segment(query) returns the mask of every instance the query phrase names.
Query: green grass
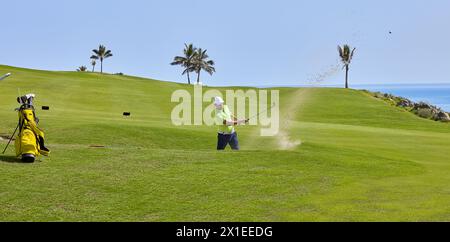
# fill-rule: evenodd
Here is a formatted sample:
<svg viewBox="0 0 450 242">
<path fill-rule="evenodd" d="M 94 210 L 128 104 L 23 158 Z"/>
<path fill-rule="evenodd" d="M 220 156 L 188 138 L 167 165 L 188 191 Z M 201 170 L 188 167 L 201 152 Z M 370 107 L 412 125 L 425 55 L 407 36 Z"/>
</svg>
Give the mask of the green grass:
<svg viewBox="0 0 450 242">
<path fill-rule="evenodd" d="M 372 97 L 361 91 L 326 88 L 280 88 L 281 114 L 281 128 L 293 139 L 301 140 L 302 144 L 292 150 L 280 150 L 277 137 L 259 137 L 258 127 L 238 127 L 242 151 L 215 152 L 216 128 L 204 126 L 172 126 L 170 119 L 171 110 L 176 104 L 170 102 L 171 92 L 181 88 L 192 90 L 190 86 L 126 76 L 104 75 L 88 73 L 37 71 L 0 65 L 0 73 L 12 72 L 13 76 L 0 82 L 0 134 L 11 133 L 17 121 L 15 98 L 19 87 L 22 94 L 33 92 L 37 94 L 36 106 L 49 105 L 50 111 L 37 110 L 37 114 L 46 133 L 48 145 L 52 152 L 50 157 L 41 157 L 39 162 L 28 164 L 16 162 L 13 146 L 0 159 L 0 221 L 343 221 L 450 221 L 450 125 L 423 119 Z M 131 111 L 131 118 L 122 118 L 123 111 Z M 106 145 L 103 149 L 89 148 L 90 145 Z M 4 148 L 5 142 L 0 142 L 0 148 Z"/>
</svg>

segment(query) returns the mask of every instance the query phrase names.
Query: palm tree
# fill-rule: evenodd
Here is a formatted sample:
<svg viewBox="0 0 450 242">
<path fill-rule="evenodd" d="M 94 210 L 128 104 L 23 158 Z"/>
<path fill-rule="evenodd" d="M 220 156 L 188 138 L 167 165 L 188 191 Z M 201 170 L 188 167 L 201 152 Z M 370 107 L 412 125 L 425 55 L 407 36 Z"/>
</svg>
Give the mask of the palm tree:
<svg viewBox="0 0 450 242">
<path fill-rule="evenodd" d="M 189 85 L 190 83 L 190 77 L 189 73 L 193 71 L 194 71 L 193 66 L 193 60 L 196 54 L 196 50 L 198 50 L 192 45 L 194 44 L 188 44 L 190 45 L 185 44 L 185 48 L 183 51 L 184 56 L 176 56 L 171 64 L 172 65 L 181 65 L 184 69 L 182 73 L 182 75 L 187 74 L 188 82 Z"/>
<path fill-rule="evenodd" d="M 215 68 L 213 67 L 215 64 L 213 60 L 209 60 L 209 56 L 206 54 L 207 50 L 202 50 L 200 47 L 196 52 L 193 62 L 193 69 L 197 74 L 197 84 L 199 84 L 200 80 L 200 74 L 202 70 L 203 70 L 210 74 L 211 75 L 215 72 Z"/>
<path fill-rule="evenodd" d="M 339 46 L 338 47 L 339 54 L 342 62 L 346 71 L 345 86 L 345 88 L 348 88 L 348 76 L 349 66 L 352 60 L 354 53 L 354 52 L 356 49 L 357 48 L 352 48 L 354 49 L 350 51 L 350 49 L 351 49 L 349 45 L 344 45 L 343 47 Z"/>
<path fill-rule="evenodd" d="M 92 72 L 96 71 L 95 70 L 96 60 L 92 58 L 91 58 Z"/>
<path fill-rule="evenodd" d="M 111 52 L 111 50 L 107 50 L 105 46 L 101 45 L 100 44 L 98 49 L 93 49 L 92 51 L 96 54 L 91 56 L 91 59 L 99 59 L 101 64 L 101 74 L 103 71 L 103 60 L 107 58 L 112 57 L 113 55 Z"/>
<path fill-rule="evenodd" d="M 85 66 L 81 66 L 76 70 L 79 72 L 85 72 L 87 69 L 87 67 Z"/>
</svg>

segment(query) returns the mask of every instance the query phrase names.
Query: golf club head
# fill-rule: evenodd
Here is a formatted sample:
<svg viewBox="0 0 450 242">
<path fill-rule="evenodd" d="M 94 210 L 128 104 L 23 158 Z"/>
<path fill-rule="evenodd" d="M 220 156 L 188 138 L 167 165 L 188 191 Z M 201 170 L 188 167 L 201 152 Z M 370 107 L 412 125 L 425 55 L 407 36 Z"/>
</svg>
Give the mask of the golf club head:
<svg viewBox="0 0 450 242">
<path fill-rule="evenodd" d="M 28 102 L 29 105 L 33 105 L 33 101 L 35 97 L 35 94 L 28 94 L 24 96 L 27 98 Z"/>
<path fill-rule="evenodd" d="M 25 104 L 26 100 L 27 99 L 23 96 L 19 97 L 17 97 L 17 102 L 22 105 Z"/>
<path fill-rule="evenodd" d="M 33 99 L 35 98 L 35 94 L 26 94 L 26 95 L 19 97 L 17 97 L 17 102 L 22 105 L 31 105 L 32 107 L 33 103 Z"/>
<path fill-rule="evenodd" d="M 0 77 L 0 81 L 10 76 L 11 74 L 12 73 L 8 73 Z"/>
</svg>

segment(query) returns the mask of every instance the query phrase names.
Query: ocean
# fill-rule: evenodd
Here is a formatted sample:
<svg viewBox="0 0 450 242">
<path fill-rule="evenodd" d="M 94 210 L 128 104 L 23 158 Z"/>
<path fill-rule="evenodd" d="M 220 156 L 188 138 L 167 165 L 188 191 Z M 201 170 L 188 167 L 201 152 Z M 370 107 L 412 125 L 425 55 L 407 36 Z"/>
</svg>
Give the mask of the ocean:
<svg viewBox="0 0 450 242">
<path fill-rule="evenodd" d="M 377 91 L 385 93 L 389 93 L 398 96 L 404 97 L 416 102 L 422 101 L 439 107 L 445 111 L 450 113 L 450 83 L 438 84 L 391 84 L 369 85 L 350 84 L 350 88 L 357 89 L 364 89 L 375 92 Z M 281 85 L 277 87 L 343 87 L 343 85 L 328 85 L 295 85 L 291 86 L 287 85 Z M 262 86 L 257 87 L 264 88 L 271 88 L 277 86 L 266 85 Z"/>
<path fill-rule="evenodd" d="M 385 93 L 389 93 L 398 96 L 404 97 L 416 102 L 423 101 L 431 104 L 441 108 L 447 112 L 450 112 L 450 84 L 394 84 L 390 85 L 355 85 L 351 88 L 360 89 L 365 89 L 371 91 L 379 91 Z"/>
</svg>

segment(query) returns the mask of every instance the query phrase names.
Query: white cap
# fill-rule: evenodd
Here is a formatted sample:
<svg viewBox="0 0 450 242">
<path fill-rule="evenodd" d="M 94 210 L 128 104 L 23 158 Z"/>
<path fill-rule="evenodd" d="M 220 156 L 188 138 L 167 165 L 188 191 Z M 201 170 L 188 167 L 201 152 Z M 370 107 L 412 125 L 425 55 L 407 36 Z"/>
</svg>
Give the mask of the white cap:
<svg viewBox="0 0 450 242">
<path fill-rule="evenodd" d="M 224 100 L 220 97 L 218 96 L 214 98 L 214 105 L 218 106 L 219 105 L 223 104 L 224 102 Z"/>
</svg>

